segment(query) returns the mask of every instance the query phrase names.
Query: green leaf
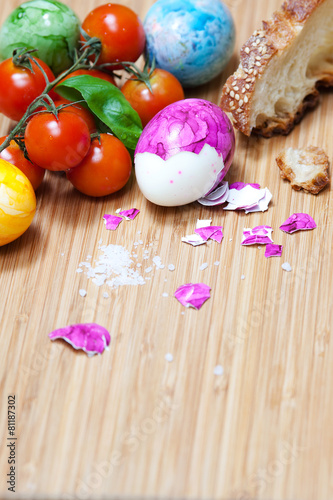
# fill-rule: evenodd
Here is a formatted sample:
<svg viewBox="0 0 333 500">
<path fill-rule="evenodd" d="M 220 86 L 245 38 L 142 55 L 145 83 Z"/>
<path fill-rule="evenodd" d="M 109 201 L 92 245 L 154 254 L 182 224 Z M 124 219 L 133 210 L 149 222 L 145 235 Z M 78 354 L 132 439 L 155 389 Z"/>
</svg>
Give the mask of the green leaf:
<svg viewBox="0 0 333 500">
<path fill-rule="evenodd" d="M 82 75 L 71 77 L 57 85 L 56 90 L 62 97 L 72 101 L 77 101 L 83 98 L 90 109 L 124 144 L 128 148 L 134 150 L 142 131 L 142 126 L 140 118 L 136 111 L 132 108 L 119 89 L 105 80 L 87 75 Z"/>
</svg>

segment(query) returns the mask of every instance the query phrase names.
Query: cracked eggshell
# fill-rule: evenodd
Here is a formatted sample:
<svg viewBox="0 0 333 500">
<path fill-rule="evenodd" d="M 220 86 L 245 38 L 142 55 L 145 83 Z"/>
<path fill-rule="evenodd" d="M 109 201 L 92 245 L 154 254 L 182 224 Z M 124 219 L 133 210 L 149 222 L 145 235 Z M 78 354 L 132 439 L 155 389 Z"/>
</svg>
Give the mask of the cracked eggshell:
<svg viewBox="0 0 333 500">
<path fill-rule="evenodd" d="M 187 204 L 197 200 L 212 191 L 223 179 L 230 167 L 235 152 L 235 134 L 229 118 L 217 105 L 202 99 L 186 99 L 169 105 L 157 114 L 144 129 L 136 147 L 134 160 L 136 176 L 139 187 L 146 198 L 157 205 L 168 206 L 178 206 Z"/>
</svg>

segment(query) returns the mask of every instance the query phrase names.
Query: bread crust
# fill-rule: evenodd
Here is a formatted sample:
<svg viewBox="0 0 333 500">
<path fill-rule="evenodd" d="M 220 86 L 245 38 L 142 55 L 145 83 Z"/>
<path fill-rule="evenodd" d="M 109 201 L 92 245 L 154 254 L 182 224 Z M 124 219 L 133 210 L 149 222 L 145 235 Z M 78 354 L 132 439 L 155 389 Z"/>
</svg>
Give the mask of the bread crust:
<svg viewBox="0 0 333 500">
<path fill-rule="evenodd" d="M 269 119 L 258 128 L 251 129 L 250 122 L 251 105 L 257 80 L 259 80 L 272 59 L 290 46 L 303 26 L 311 15 L 325 0 L 287 0 L 282 5 L 280 9 L 274 13 L 272 19 L 268 21 L 263 21 L 263 26 L 261 30 L 256 30 L 242 47 L 240 53 L 240 65 L 234 74 L 230 76 L 223 87 L 220 105 L 224 111 L 231 113 L 235 127 L 249 137 L 252 132 L 269 138 L 274 134 L 288 134 L 301 119 L 307 109 L 315 106 L 319 98 L 319 93 L 317 88 L 321 85 L 328 86 L 333 86 L 333 72 L 322 75 L 312 93 L 307 96 L 295 112 L 286 114 L 282 117 L 276 117 Z"/>
<path fill-rule="evenodd" d="M 328 173 L 329 167 L 329 159 L 325 152 L 322 148 L 311 146 L 302 149 L 294 150 L 290 148 L 281 152 L 276 158 L 276 162 L 280 170 L 281 177 L 290 181 L 291 187 L 295 190 L 300 190 L 302 189 L 313 194 L 318 194 L 329 182 L 329 177 Z M 290 150 L 297 153 L 297 162 L 293 162 L 290 158 L 291 154 L 288 154 Z M 303 168 L 306 175 L 304 175 L 302 179 Z M 299 171 L 301 167 L 302 172 Z"/>
</svg>

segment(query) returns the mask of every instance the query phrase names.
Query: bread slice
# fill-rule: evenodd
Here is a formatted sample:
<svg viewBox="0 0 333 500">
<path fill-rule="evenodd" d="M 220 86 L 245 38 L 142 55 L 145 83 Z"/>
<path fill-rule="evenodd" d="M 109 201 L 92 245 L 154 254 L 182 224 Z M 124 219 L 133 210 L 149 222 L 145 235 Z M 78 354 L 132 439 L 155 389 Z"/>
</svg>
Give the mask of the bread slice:
<svg viewBox="0 0 333 500">
<path fill-rule="evenodd" d="M 256 31 L 243 46 L 241 50 L 239 67 L 233 75 L 229 77 L 222 91 L 221 106 L 224 111 L 231 113 L 235 127 L 248 136 L 253 132 L 268 137 L 276 133 L 287 134 L 302 117 L 306 109 L 316 104 L 319 95 L 318 86 L 333 86 L 333 0 L 287 0 L 268 22 L 264 21 L 262 30 Z"/>
<path fill-rule="evenodd" d="M 297 149 L 289 148 L 281 152 L 276 159 L 277 164 L 281 171 L 281 177 L 290 181 L 293 189 L 298 190 L 303 189 L 313 194 L 318 194 L 329 182 L 328 172 L 329 164 L 328 158 L 324 150 L 318 147 L 310 146 L 303 149 Z"/>
</svg>

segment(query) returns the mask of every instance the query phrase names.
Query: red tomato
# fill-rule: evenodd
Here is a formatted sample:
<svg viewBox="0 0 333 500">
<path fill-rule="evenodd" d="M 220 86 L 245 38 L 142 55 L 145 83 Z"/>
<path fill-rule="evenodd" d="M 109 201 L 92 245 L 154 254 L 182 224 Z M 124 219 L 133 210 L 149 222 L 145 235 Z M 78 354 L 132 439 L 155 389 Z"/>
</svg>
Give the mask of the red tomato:
<svg viewBox="0 0 333 500">
<path fill-rule="evenodd" d="M 76 167 L 66 172 L 67 177 L 74 187 L 82 193 L 90 196 L 99 197 L 108 195 L 121 189 L 127 182 L 131 174 L 132 162 L 129 152 L 120 140 L 111 134 L 100 134 L 100 143 L 98 138 L 93 139 L 89 152 L 80 164 Z"/>
<path fill-rule="evenodd" d="M 115 80 L 111 74 L 106 73 L 106 72 L 95 69 L 79 69 L 71 73 L 63 79 L 60 83 L 65 80 L 75 76 L 86 75 L 95 77 L 100 78 L 109 82 L 116 86 L 116 84 Z"/>
<path fill-rule="evenodd" d="M 96 125 L 94 116 L 89 110 L 78 103 L 76 103 L 65 107 L 64 110 L 77 114 L 79 116 L 84 119 L 84 120 L 88 126 L 90 133 L 92 133 L 96 132 Z M 54 101 L 55 106 L 59 107 L 58 106 L 71 103 L 72 102 L 62 98 L 58 99 Z"/>
<path fill-rule="evenodd" d="M 86 155 L 90 147 L 90 133 L 86 122 L 77 114 L 65 110 L 60 111 L 57 118 L 50 112 L 42 112 L 32 117 L 27 126 L 25 132 L 25 145 L 30 159 L 35 163 L 41 167 L 49 170 L 56 171 L 67 170 L 79 164 Z"/>
<path fill-rule="evenodd" d="M 44 91 L 46 84 L 44 76 L 42 72 L 35 63 L 32 62 L 33 72 L 26 68 L 15 66 L 11 57 L 0 64 L 0 111 L 12 120 L 19 121 L 22 117 L 30 104 Z M 50 68 L 44 62 L 39 59 L 35 58 L 44 70 L 49 80 L 52 82 L 55 78 Z M 50 96 L 55 97 L 51 90 Z"/>
<path fill-rule="evenodd" d="M 25 157 L 23 152 L 16 142 L 12 140 L 9 146 L 0 153 L 0 158 L 1 158 L 16 166 L 18 168 L 27 176 L 35 190 L 39 187 L 44 177 L 45 169 L 42 168 L 34 164 Z M 0 145 L 4 142 L 7 136 L 3 136 L 5 137 L 0 138 Z"/>
<path fill-rule="evenodd" d="M 99 6 L 90 12 L 83 22 L 82 27 L 85 32 L 91 37 L 95 37 L 99 38 L 102 44 L 102 49 L 98 60 L 98 64 L 102 64 L 126 61 L 135 62 L 143 52 L 145 45 L 145 32 L 141 20 L 133 10 L 123 5 L 112 3 Z M 121 68 L 120 64 L 117 68 Z"/>
<path fill-rule="evenodd" d="M 125 97 L 140 116 L 143 127 L 155 116 L 155 114 L 171 103 L 184 99 L 184 92 L 180 83 L 176 77 L 167 71 L 162 69 L 156 68 L 151 75 L 149 79 L 153 91 L 152 93 L 144 82 L 137 80 L 133 77 L 126 81 L 121 90 Z"/>
</svg>

